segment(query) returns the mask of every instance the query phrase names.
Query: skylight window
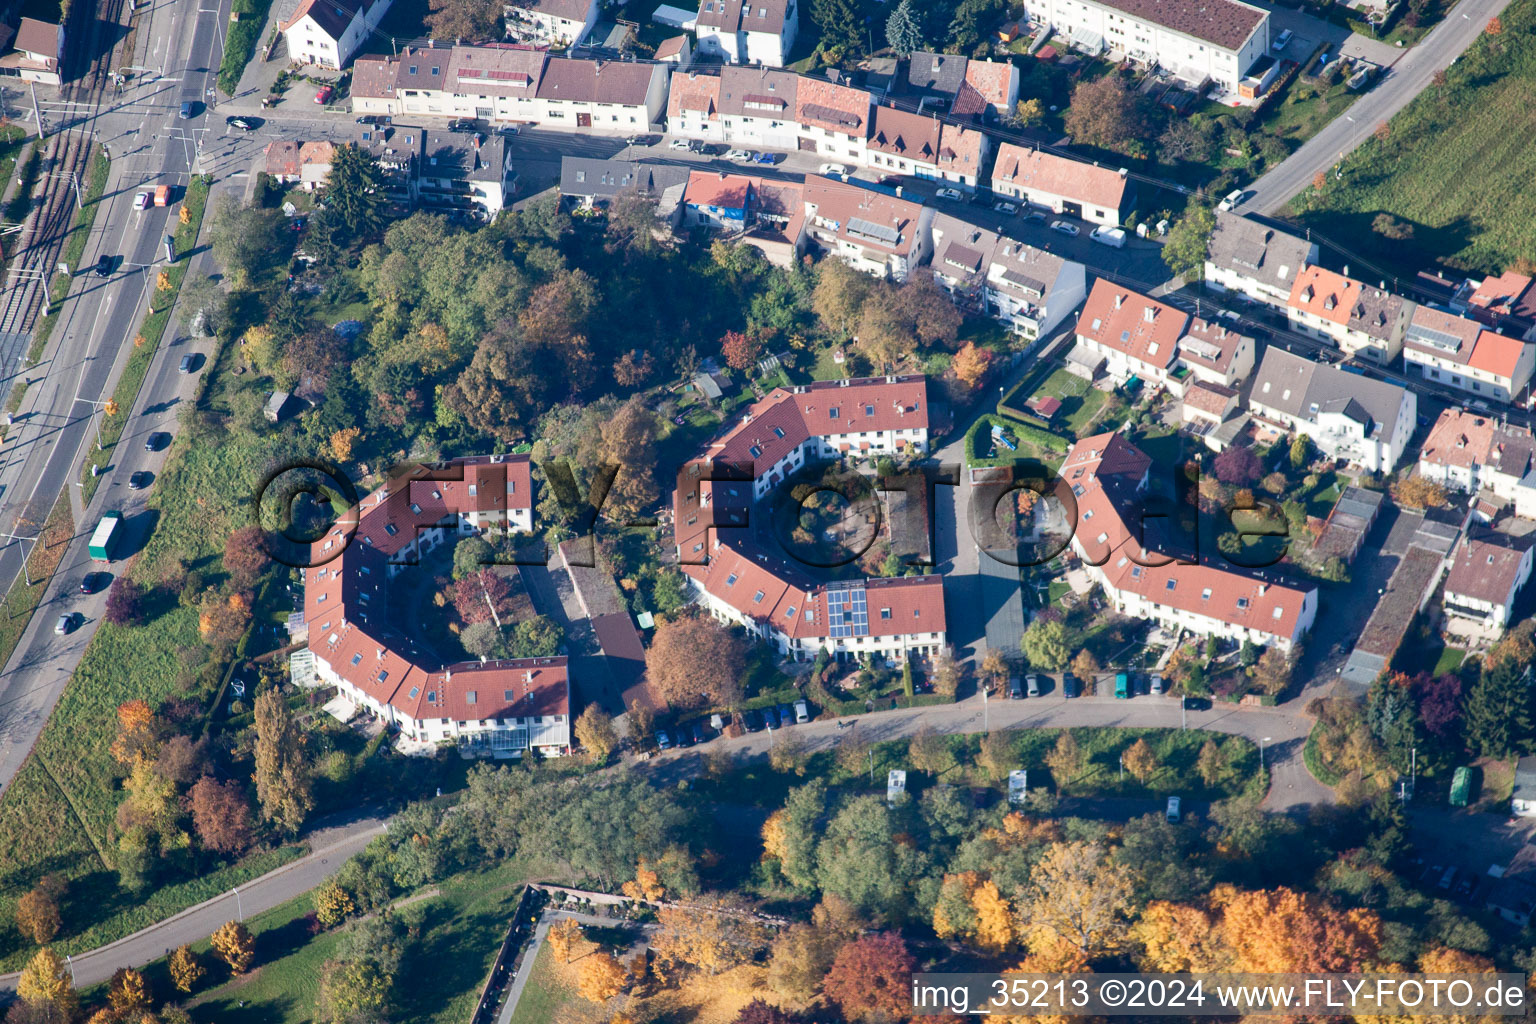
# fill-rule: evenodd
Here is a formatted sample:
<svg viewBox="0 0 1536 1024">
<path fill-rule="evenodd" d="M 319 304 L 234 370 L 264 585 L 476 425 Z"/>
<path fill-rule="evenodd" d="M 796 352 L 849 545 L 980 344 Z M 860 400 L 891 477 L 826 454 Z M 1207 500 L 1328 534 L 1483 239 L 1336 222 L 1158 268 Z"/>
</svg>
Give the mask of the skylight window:
<svg viewBox="0 0 1536 1024">
<path fill-rule="evenodd" d="M 1249 606 L 1249 599 L 1241 597 L 1236 600 L 1237 608 L 1241 610 L 1246 610 Z"/>
</svg>

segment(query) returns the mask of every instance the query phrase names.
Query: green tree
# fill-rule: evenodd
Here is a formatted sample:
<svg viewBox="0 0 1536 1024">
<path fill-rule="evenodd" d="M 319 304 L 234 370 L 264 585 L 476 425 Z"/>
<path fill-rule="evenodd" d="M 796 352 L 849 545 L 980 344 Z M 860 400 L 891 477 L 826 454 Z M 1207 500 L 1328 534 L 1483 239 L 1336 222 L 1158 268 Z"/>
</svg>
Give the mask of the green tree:
<svg viewBox="0 0 1536 1024">
<path fill-rule="evenodd" d="M 823 50 L 832 58 L 836 59 L 863 54 L 864 38 L 862 33 L 863 17 L 857 0 L 810 0 L 810 17 L 820 30 Z"/>
<path fill-rule="evenodd" d="M 900 0 L 895 10 L 886 21 L 886 38 L 892 49 L 901 57 L 908 57 L 913 51 L 923 49 L 925 44 L 919 23 L 912 6 L 912 0 Z"/>
<path fill-rule="evenodd" d="M 279 240 L 278 223 L 282 218 L 278 211 L 241 203 L 226 195 L 215 203 L 209 222 L 209 238 L 214 257 L 222 268 L 231 287 L 238 290 L 250 288 L 258 277 L 275 267 L 286 255 Z"/>
<path fill-rule="evenodd" d="M 1032 666 L 1049 671 L 1058 671 L 1066 666 L 1072 655 L 1072 650 L 1067 629 L 1061 622 L 1036 619 L 1026 630 L 1022 638 L 1022 649 Z"/>
<path fill-rule="evenodd" d="M 354 239 L 368 239 L 380 233 L 387 222 L 387 201 L 383 172 L 377 160 L 352 142 L 334 148 L 332 163 L 324 194 L 326 208 L 337 220 L 342 228 Z"/>
<path fill-rule="evenodd" d="M 1171 272 L 1182 277 L 1187 281 L 1202 277 L 1210 238 L 1215 226 L 1215 218 L 1210 209 L 1196 203 L 1191 203 L 1184 215 L 1170 230 L 1164 244 L 1162 255 L 1165 264 Z"/>
<path fill-rule="evenodd" d="M 254 706 L 256 731 L 254 776 L 263 817 L 285 831 L 296 833 L 314 804 L 312 788 L 313 766 L 308 756 L 306 737 L 280 691 L 270 690 L 256 697 Z"/>
<path fill-rule="evenodd" d="M 1018 101 L 1015 112 L 1015 118 L 1022 127 L 1030 128 L 1035 127 L 1043 123 L 1046 113 L 1045 106 L 1039 98 L 1033 97 Z"/>
<path fill-rule="evenodd" d="M 550 657 L 558 654 L 565 637 L 563 628 L 546 616 L 539 615 L 517 623 L 512 632 L 510 651 L 514 658 Z"/>
<path fill-rule="evenodd" d="M 326 963 L 323 969 L 318 1004 L 318 1017 L 322 1024 L 375 1024 L 387 1020 L 393 1007 L 395 982 L 402 954 L 401 942 L 393 924 L 380 917 L 352 923 L 337 946 L 337 956 Z"/>
<path fill-rule="evenodd" d="M 970 56 L 977 56 L 987 40 L 988 34 L 1004 13 L 1006 6 L 1003 0 L 960 0 L 949 26 L 950 51 Z"/>
<path fill-rule="evenodd" d="M 455 545 L 453 557 L 452 579 L 456 581 L 472 576 L 486 568 L 494 562 L 494 549 L 484 538 L 477 536 L 468 536 L 463 538 Z"/>
<path fill-rule="evenodd" d="M 867 795 L 851 798 L 829 823 L 817 850 L 817 879 L 823 893 L 840 897 L 872 921 L 899 924 L 914 910 L 913 885 L 928 871 L 927 856 L 910 843 L 897 841 L 892 814 L 882 796 Z"/>
<path fill-rule="evenodd" d="M 1514 753 L 1518 745 L 1532 734 L 1531 692 L 1522 677 L 1523 671 L 1518 662 L 1506 658 L 1483 673 L 1468 695 L 1464 707 L 1463 719 L 1466 742 L 1469 749 L 1484 756 L 1504 758 Z"/>
<path fill-rule="evenodd" d="M 459 635 L 460 644 L 468 654 L 476 658 L 500 658 L 506 656 L 508 652 L 505 631 L 497 627 L 490 618 L 467 624 L 461 631 Z"/>
<path fill-rule="evenodd" d="M 1400 674 L 1386 674 L 1375 680 L 1367 693 L 1366 722 L 1371 732 L 1381 744 L 1392 766 L 1401 771 L 1409 770 L 1413 750 L 1423 743 L 1423 733 L 1416 704 L 1408 690 L 1409 680 Z"/>
<path fill-rule="evenodd" d="M 1309 435 L 1301 432 L 1292 442 L 1289 455 L 1292 468 L 1299 471 L 1309 464 L 1312 456 L 1313 446 Z"/>
</svg>

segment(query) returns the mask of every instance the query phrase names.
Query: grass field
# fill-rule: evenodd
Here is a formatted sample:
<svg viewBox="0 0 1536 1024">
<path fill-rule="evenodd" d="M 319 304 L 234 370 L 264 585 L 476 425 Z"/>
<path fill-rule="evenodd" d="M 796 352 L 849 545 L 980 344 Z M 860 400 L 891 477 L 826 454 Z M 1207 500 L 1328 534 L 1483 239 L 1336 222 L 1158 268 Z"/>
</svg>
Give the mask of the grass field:
<svg viewBox="0 0 1536 1024">
<path fill-rule="evenodd" d="M 1064 368 L 1059 368 L 1039 384 L 1024 401 L 1044 397 L 1056 397 L 1062 402 L 1062 408 L 1054 422 L 1061 429 L 1075 437 L 1081 437 L 1088 433 L 1107 400 L 1106 394 Z M 1008 401 L 1015 401 L 1014 396 L 1009 396 Z"/>
<path fill-rule="evenodd" d="M 1428 88 L 1343 162 L 1341 179 L 1329 177 L 1320 193 L 1309 186 L 1291 205 L 1301 221 L 1396 270 L 1418 270 L 1430 253 L 1454 268 L 1496 272 L 1520 259 L 1536 259 L 1536 191 L 1529 186 L 1536 174 L 1536 148 L 1529 145 L 1536 121 L 1536 0 L 1514 0 L 1501 15 L 1503 30 L 1497 35 L 1484 34 L 1446 73 L 1446 84 Z M 1382 212 L 1412 224 L 1412 241 L 1391 240 L 1373 231 L 1372 222 Z"/>
</svg>

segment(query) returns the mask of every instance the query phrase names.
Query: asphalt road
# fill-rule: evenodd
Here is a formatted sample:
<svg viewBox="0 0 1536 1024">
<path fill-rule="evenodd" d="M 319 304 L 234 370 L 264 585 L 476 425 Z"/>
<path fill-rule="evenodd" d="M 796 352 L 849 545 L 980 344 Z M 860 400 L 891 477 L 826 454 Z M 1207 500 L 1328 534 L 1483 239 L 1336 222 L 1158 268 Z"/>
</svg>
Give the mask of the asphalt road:
<svg viewBox="0 0 1536 1024">
<path fill-rule="evenodd" d="M 170 207 L 132 210 L 138 190 L 169 183 L 178 202 L 198 165 L 197 142 L 210 132 L 207 113 L 185 122 L 178 118 L 180 103 L 199 99 L 213 82 L 211 69 L 217 67 L 229 0 L 210 8 L 169 0 L 154 7 L 140 24 L 138 64 L 168 64 L 165 77 L 147 74 L 107 100 L 86 123 L 113 156 L 112 170 L 81 264 L 90 267 L 104 254 L 117 263 L 109 279 L 78 273 L 43 360 L 25 375 L 34 380 L 0 453 L 0 531 L 34 535 L 62 490 L 76 488 L 80 466 L 96 437 L 98 406 L 120 376 L 164 258 L 162 239 L 174 230 Z M 9 784 L 32 746 L 91 636 L 105 604 L 104 591 L 88 597 L 77 594 L 82 576 L 101 567 L 88 561 L 85 542 L 104 510 L 123 511 L 129 527 L 120 558 L 138 549 L 151 526 L 146 491 L 129 492 L 126 481 L 134 471 L 158 472 L 168 451 L 145 452 L 143 442 L 152 431 L 173 431 L 179 404 L 191 395 L 194 380 L 175 367 L 190 346 L 171 333 L 156 356 L 112 462 L 88 510 L 80 506 L 81 490 L 71 490 L 77 534 L 15 652 L 0 674 L 0 792 Z M 22 543 L 10 540 L 0 551 L 0 587 L 21 572 Z M 79 626 L 65 637 L 54 636 L 54 624 L 62 613 L 76 613 Z"/>
<path fill-rule="evenodd" d="M 1238 212 L 1276 213 L 1294 196 L 1311 184 L 1316 174 L 1330 170 L 1429 85 L 1435 72 L 1447 68 L 1485 29 L 1488 21 L 1506 7 L 1509 0 L 1463 0 L 1417 45 L 1408 49 L 1375 86 L 1353 104 L 1344 115 L 1333 120 L 1292 155 L 1254 183 Z"/>
<path fill-rule="evenodd" d="M 108 981 L 116 970 L 123 967 L 141 967 L 160 958 L 180 945 L 205 939 L 228 921 L 247 918 L 271 909 L 314 888 L 341 869 L 344 862 L 385 831 L 386 821 L 377 817 L 366 817 L 310 835 L 311 853 L 259 877 L 234 890 L 211 899 L 117 941 L 71 958 L 71 965 L 76 986 L 81 988 Z M 0 975 L 0 993 L 14 990 L 18 974 Z"/>
</svg>

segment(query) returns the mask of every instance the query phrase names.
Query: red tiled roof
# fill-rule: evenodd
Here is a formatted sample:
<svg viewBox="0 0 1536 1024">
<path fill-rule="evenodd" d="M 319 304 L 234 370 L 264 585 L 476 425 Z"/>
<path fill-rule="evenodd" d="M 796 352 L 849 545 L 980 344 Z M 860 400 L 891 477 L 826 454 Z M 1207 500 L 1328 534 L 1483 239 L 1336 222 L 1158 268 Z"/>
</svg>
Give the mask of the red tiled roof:
<svg viewBox="0 0 1536 1024">
<path fill-rule="evenodd" d="M 1308 265 L 1301 270 L 1293 284 L 1289 302 L 1290 306 L 1343 326 L 1347 325 L 1362 286 L 1359 282 L 1314 265 Z"/>
<path fill-rule="evenodd" d="M 1479 335 L 1466 365 L 1470 367 L 1508 380 L 1513 377 L 1526 343 L 1488 330 L 1482 330 Z"/>
<path fill-rule="evenodd" d="M 868 92 L 809 77 L 803 77 L 799 80 L 796 92 L 796 118 L 802 124 L 863 137 L 867 132 L 871 98 Z"/>
<path fill-rule="evenodd" d="M 1004 114 L 1009 113 L 1006 109 L 1010 82 L 1016 71 L 1014 66 L 1010 61 L 971 60 L 966 64 L 965 81 L 986 104 L 995 108 Z"/>
<path fill-rule="evenodd" d="M 1445 584 L 1445 594 L 1448 599 L 1455 595 L 1500 606 L 1509 599 L 1520 574 L 1528 543 L 1500 534 L 1489 534 L 1481 538 L 1464 537 L 1459 547 Z"/>
<path fill-rule="evenodd" d="M 925 163 L 937 164 L 941 123 L 936 117 L 929 117 L 887 106 L 881 106 L 874 109 L 868 149 Z"/>
<path fill-rule="evenodd" d="M 1142 362 L 1162 368 L 1170 367 L 1178 354 L 1178 343 L 1190 318 L 1181 310 L 1100 278 L 1096 282 L 1078 319 L 1076 331 L 1080 338 L 1091 340 Z"/>
<path fill-rule="evenodd" d="M 923 208 L 918 204 L 861 186 L 819 176 L 807 176 L 804 182 L 804 199 L 820 228 L 834 232 L 839 239 L 850 241 L 866 249 L 903 255 L 909 254 L 917 241 L 917 224 Z M 860 220 L 892 230 L 897 238 L 893 245 L 866 233 L 858 232 L 853 220 Z"/>
<path fill-rule="evenodd" d="M 1238 393 L 1232 389 L 1216 384 L 1201 381 L 1193 384 L 1187 389 L 1183 399 L 1185 405 L 1214 417 L 1222 417 L 1228 410 Z"/>
<path fill-rule="evenodd" d="M 1486 463 L 1492 447 L 1495 425 L 1492 419 L 1462 409 L 1446 408 L 1437 418 L 1421 450 L 1421 460 L 1430 464 L 1463 468 L 1469 468 Z"/>
<path fill-rule="evenodd" d="M 300 142 L 288 140 L 274 140 L 265 148 L 265 171 L 270 175 L 278 175 L 293 176 L 299 174 L 299 158 Z"/>
<path fill-rule="evenodd" d="M 696 170 L 690 173 L 684 196 L 685 202 L 690 205 L 723 207 L 730 209 L 746 209 L 761 182 L 759 178 L 748 176 Z"/>
<path fill-rule="evenodd" d="M 1224 373 L 1228 372 L 1239 348 L 1244 340 L 1252 341 L 1238 332 L 1230 330 L 1218 322 L 1194 317 L 1180 342 L 1180 359 Z"/>
<path fill-rule="evenodd" d="M 676 71 L 671 76 L 668 109 L 669 117 L 676 117 L 685 111 L 700 112 L 707 120 L 717 120 L 719 116 L 719 103 L 721 80 L 717 75 L 687 71 Z"/>
<path fill-rule="evenodd" d="M 1128 181 L 1113 168 L 1101 167 L 1004 142 L 999 148 L 993 171 L 993 180 L 1110 209 L 1117 209 L 1122 205 Z"/>
</svg>

